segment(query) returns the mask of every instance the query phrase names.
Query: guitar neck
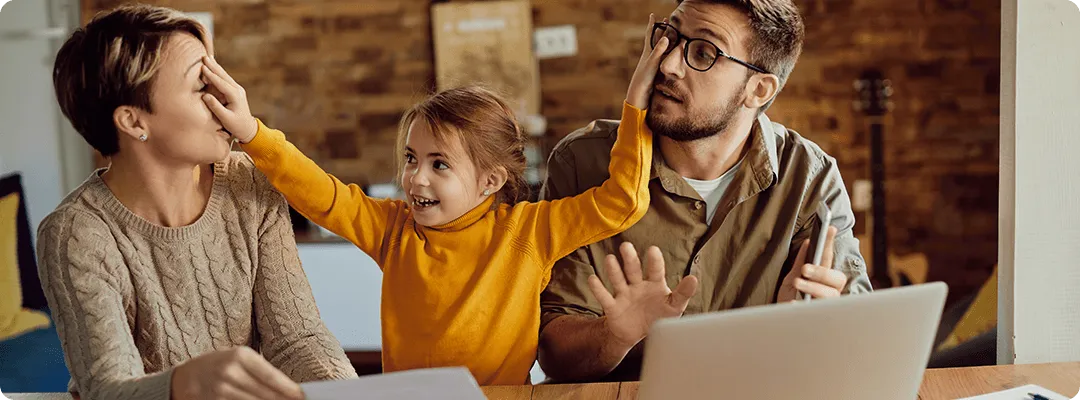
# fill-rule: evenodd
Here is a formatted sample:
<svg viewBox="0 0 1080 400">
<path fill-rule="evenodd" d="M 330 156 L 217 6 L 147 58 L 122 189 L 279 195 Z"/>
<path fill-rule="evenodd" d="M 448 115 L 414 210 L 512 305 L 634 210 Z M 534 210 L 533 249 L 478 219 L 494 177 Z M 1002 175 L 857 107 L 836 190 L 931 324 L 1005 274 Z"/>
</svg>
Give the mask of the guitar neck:
<svg viewBox="0 0 1080 400">
<path fill-rule="evenodd" d="M 870 168 L 872 187 L 872 250 L 873 280 L 876 285 L 888 284 L 889 280 L 888 273 L 888 250 L 886 213 L 884 151 L 883 140 L 883 124 L 879 121 L 874 121 L 870 126 Z"/>
<path fill-rule="evenodd" d="M 873 268 L 871 280 L 874 287 L 892 287 L 889 277 L 885 191 L 885 177 L 883 131 L 883 118 L 893 106 L 889 99 L 892 94 L 891 84 L 880 69 L 873 69 L 864 70 L 853 86 L 857 92 L 857 97 L 853 104 L 856 111 L 869 119 L 870 139 L 870 171 L 872 186 L 872 264 Z"/>
</svg>

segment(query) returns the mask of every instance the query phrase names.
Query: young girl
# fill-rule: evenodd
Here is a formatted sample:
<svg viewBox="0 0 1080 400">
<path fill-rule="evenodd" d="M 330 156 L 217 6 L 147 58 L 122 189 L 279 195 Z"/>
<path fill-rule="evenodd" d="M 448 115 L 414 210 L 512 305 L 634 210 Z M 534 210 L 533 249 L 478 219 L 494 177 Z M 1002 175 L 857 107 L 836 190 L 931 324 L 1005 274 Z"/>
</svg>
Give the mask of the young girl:
<svg viewBox="0 0 1080 400">
<path fill-rule="evenodd" d="M 328 174 L 286 140 L 281 132 L 268 128 L 251 116 L 243 89 L 211 58 L 207 58 L 202 72 L 205 79 L 225 97 L 227 107 L 208 94 L 203 98 L 227 130 L 242 142 L 258 168 L 301 214 L 353 243 L 376 261 L 384 273 L 381 305 L 384 371 L 466 365 L 481 385 L 513 385 L 526 383 L 537 352 L 539 317 L 539 295 L 548 282 L 553 263 L 581 246 L 615 235 L 638 221 L 647 211 L 653 136 L 644 125 L 645 113 L 666 38 L 651 51 L 647 34 L 645 46 L 629 88 L 616 141 L 611 151 L 610 178 L 601 185 L 572 198 L 534 203 L 521 202 L 527 187 L 523 179 L 525 138 L 507 104 L 488 91 L 471 87 L 449 90 L 435 95 L 406 112 L 400 124 L 399 143 L 404 160 L 401 181 L 407 201 L 374 199 L 366 196 L 357 185 L 347 185 Z"/>
</svg>

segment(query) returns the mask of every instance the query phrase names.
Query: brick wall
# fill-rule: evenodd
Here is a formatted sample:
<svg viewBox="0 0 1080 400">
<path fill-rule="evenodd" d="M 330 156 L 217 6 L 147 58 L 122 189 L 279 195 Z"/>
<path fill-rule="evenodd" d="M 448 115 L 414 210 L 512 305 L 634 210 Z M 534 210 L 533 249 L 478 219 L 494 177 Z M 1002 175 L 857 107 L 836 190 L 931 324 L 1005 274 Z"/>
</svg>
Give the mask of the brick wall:
<svg viewBox="0 0 1080 400">
<path fill-rule="evenodd" d="M 885 120 L 886 214 L 890 253 L 925 252 L 930 262 L 930 279 L 948 281 L 952 298 L 971 292 L 985 281 L 997 259 L 997 225 L 1000 3 L 993 0 L 820 0 L 801 3 L 807 24 L 807 38 L 803 56 L 770 115 L 810 137 L 838 159 L 848 188 L 857 179 L 869 179 L 869 136 L 865 118 L 852 111 L 853 81 L 865 67 L 881 69 L 892 82 L 895 107 Z"/>
<path fill-rule="evenodd" d="M 837 158 L 848 186 L 858 179 L 868 179 L 869 153 L 865 120 L 851 110 L 852 82 L 864 68 L 880 68 L 893 81 L 895 108 L 885 121 L 887 217 L 891 250 L 896 253 L 924 252 L 930 258 L 931 278 L 949 281 L 954 295 L 968 293 L 985 279 L 996 259 L 999 31 L 999 2 L 991 0 L 801 0 L 808 30 L 805 51 L 785 90 L 768 114 L 812 139 Z M 285 0 L 158 0 L 149 2 L 188 11 L 213 11 L 218 59 L 249 92 L 253 111 L 273 126 L 288 132 L 295 144 L 332 173 L 361 184 L 386 182 L 394 178 L 393 141 L 399 113 L 434 87 L 428 0 L 316 0 L 301 2 Z M 643 26 L 650 11 L 666 16 L 674 6 L 673 0 L 534 0 L 534 27 L 573 24 L 578 28 L 579 56 L 540 61 L 542 107 L 549 129 L 542 146 L 548 150 L 560 137 L 596 118 L 616 118 L 640 47 Z M 115 0 L 83 0 L 87 13 L 123 3 Z"/>
</svg>

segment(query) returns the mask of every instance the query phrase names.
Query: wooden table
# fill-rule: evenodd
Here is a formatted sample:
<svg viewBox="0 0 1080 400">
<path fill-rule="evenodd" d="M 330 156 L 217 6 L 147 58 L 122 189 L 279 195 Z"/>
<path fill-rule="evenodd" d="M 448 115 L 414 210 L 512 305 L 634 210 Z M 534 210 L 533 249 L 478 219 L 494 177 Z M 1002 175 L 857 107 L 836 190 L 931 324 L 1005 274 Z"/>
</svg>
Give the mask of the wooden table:
<svg viewBox="0 0 1080 400">
<path fill-rule="evenodd" d="M 953 399 L 959 397 L 968 397 L 1030 384 L 1036 384 L 1071 398 L 1080 390 L 1080 362 L 1065 363 L 1010 365 L 964 368 L 928 369 L 925 375 L 919 391 L 919 399 Z"/>
<path fill-rule="evenodd" d="M 1036 384 L 1061 394 L 1073 397 L 1080 388 L 1080 362 L 1065 363 L 991 366 L 987 367 L 932 369 L 927 370 L 918 394 L 920 400 L 952 399 L 974 396 L 1030 384 Z M 483 390 L 490 400 L 579 400 L 591 399 L 602 400 L 632 400 L 637 398 L 638 382 L 593 384 L 484 387 Z"/>
<path fill-rule="evenodd" d="M 918 394 L 920 400 L 952 399 L 973 396 L 1029 384 L 1036 384 L 1070 397 L 1080 390 L 1080 362 L 1064 363 L 990 366 L 985 367 L 939 369 L 927 369 Z M 637 398 L 638 382 L 521 386 L 491 386 L 482 389 L 490 400 L 633 400 Z M 14 400 L 69 400 L 74 397 L 66 393 L 54 393 L 6 394 Z"/>
</svg>

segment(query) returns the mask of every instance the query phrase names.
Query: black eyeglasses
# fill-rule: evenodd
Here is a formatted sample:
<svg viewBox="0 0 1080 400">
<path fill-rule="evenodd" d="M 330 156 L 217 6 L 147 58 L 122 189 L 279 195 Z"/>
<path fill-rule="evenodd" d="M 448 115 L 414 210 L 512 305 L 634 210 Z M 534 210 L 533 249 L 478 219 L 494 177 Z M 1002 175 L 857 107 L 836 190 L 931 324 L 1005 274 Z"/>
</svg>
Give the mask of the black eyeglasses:
<svg viewBox="0 0 1080 400">
<path fill-rule="evenodd" d="M 706 39 L 696 38 L 690 38 L 682 34 L 672 25 L 662 22 L 654 23 L 651 39 L 651 46 L 655 47 L 659 40 L 664 37 L 668 38 L 668 48 L 664 52 L 669 52 L 685 39 L 684 52 L 684 60 L 688 66 L 695 70 L 704 72 L 710 69 L 719 58 L 723 57 L 742 65 L 756 72 L 768 74 L 767 70 L 731 56 L 725 53 L 717 46 Z"/>
</svg>

